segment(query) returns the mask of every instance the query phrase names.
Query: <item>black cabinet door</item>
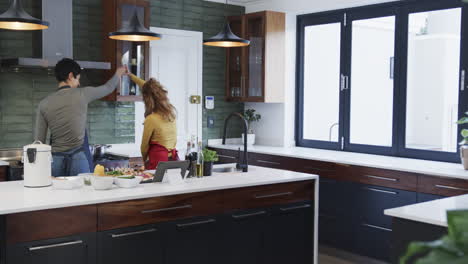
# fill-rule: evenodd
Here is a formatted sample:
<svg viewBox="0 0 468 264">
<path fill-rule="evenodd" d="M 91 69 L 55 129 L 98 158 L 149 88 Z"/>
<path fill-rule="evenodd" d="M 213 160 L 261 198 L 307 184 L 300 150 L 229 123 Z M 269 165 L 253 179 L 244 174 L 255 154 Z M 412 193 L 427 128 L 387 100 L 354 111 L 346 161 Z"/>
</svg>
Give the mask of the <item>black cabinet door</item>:
<svg viewBox="0 0 468 264">
<path fill-rule="evenodd" d="M 216 264 L 223 263 L 221 250 L 224 248 L 223 241 L 222 224 L 221 217 L 213 216 L 211 217 L 202 217 L 194 218 L 168 223 L 167 229 L 169 230 L 167 243 L 166 260 L 164 263 L 171 264 Z"/>
<path fill-rule="evenodd" d="M 90 233 L 54 239 L 52 239 L 16 244 L 7 246 L 6 259 L 7 264 L 80 264 L 96 264 L 96 233 Z"/>
<path fill-rule="evenodd" d="M 431 201 L 439 199 L 447 198 L 448 197 L 436 195 L 423 193 L 418 193 L 417 196 L 417 202 L 420 203 L 424 202 Z"/>
<path fill-rule="evenodd" d="M 326 215 L 339 217 L 343 217 L 349 215 L 351 209 L 353 204 L 352 185 L 351 183 L 332 179 L 324 178 L 320 178 L 319 185 L 319 211 Z"/>
<path fill-rule="evenodd" d="M 313 263 L 314 251 L 314 210 L 312 202 L 301 203 L 286 205 L 274 209 L 268 220 L 267 232 L 265 238 L 265 248 L 267 253 L 265 255 L 265 263 L 274 264 L 294 263 L 295 264 L 308 264 Z"/>
<path fill-rule="evenodd" d="M 225 244 L 225 252 L 226 256 L 223 263 L 232 264 L 260 264 L 265 263 L 263 256 L 269 253 L 265 251 L 264 242 L 266 229 L 266 225 L 268 218 L 268 213 L 267 209 L 256 209 L 252 210 L 236 211 L 225 215 L 225 234 L 224 238 Z"/>
<path fill-rule="evenodd" d="M 153 263 L 163 263 L 163 249 L 165 236 L 163 229 L 158 225 L 147 225 L 143 226 L 98 232 L 99 264 L 123 264 L 136 263 L 140 264 Z"/>
<path fill-rule="evenodd" d="M 358 228 L 357 226 L 356 245 L 355 252 L 361 255 L 384 261 L 390 261 L 390 255 L 392 250 L 391 246 L 391 236 L 392 230 L 387 228 L 362 223 Z"/>
</svg>

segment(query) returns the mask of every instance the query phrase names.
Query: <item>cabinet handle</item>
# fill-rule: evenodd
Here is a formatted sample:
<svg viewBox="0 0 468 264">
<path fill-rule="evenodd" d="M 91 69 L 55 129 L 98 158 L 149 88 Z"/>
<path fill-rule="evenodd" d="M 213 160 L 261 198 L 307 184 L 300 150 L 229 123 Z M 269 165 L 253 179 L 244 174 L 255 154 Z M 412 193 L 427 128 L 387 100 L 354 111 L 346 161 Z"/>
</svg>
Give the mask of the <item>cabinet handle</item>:
<svg viewBox="0 0 468 264">
<path fill-rule="evenodd" d="M 460 90 L 463 91 L 464 91 L 465 87 L 465 72 L 466 74 L 465 70 L 462 70 L 460 76 L 461 74 L 460 81 Z"/>
<path fill-rule="evenodd" d="M 29 247 L 28 250 L 31 251 L 35 251 L 40 250 L 53 248 L 60 247 L 68 246 L 72 245 L 83 244 L 83 241 L 81 240 L 78 240 L 74 241 L 68 242 L 53 244 L 41 246 Z"/>
<path fill-rule="evenodd" d="M 368 178 L 382 180 L 396 182 L 399 180 L 395 178 L 393 178 L 383 177 L 371 175 L 365 175 L 363 176 Z"/>
<path fill-rule="evenodd" d="M 334 172 L 334 170 L 328 169 L 316 168 L 318 167 L 305 166 L 304 169 L 311 170 L 319 171 L 328 172 Z"/>
<path fill-rule="evenodd" d="M 157 209 L 149 210 L 144 210 L 140 212 L 143 214 L 152 213 L 156 212 L 160 212 L 176 210 L 183 209 L 192 208 L 192 205 L 185 205 L 181 206 L 173 207 Z"/>
<path fill-rule="evenodd" d="M 261 160 L 257 160 L 258 163 L 262 163 L 274 165 L 281 165 L 281 163 L 269 161 Z"/>
<path fill-rule="evenodd" d="M 303 205 L 295 206 L 283 208 L 280 208 L 280 210 L 284 212 L 289 211 L 301 209 L 309 208 L 312 206 L 309 204 L 305 204 Z"/>
<path fill-rule="evenodd" d="M 216 221 L 215 219 L 209 219 L 207 220 L 194 222 L 181 224 L 176 224 L 178 225 L 176 226 L 180 228 L 193 226 L 206 224 L 217 222 Z"/>
<path fill-rule="evenodd" d="M 237 159 L 235 157 L 224 155 L 218 154 L 218 157 L 226 158 L 231 159 Z"/>
<path fill-rule="evenodd" d="M 389 194 L 395 195 L 399 194 L 396 192 L 383 190 L 367 187 L 363 187 L 364 191 L 365 190 L 376 192 L 384 193 Z"/>
<path fill-rule="evenodd" d="M 117 234 L 111 234 L 111 237 L 114 238 L 124 237 L 136 235 L 147 233 L 157 232 L 157 229 L 153 228 L 150 229 L 140 231 L 136 231 L 132 232 Z"/>
<path fill-rule="evenodd" d="M 235 219 L 240 219 L 256 216 L 262 215 L 266 214 L 266 211 L 260 211 L 258 212 L 251 213 L 247 214 L 233 215 L 231 216 Z"/>
<path fill-rule="evenodd" d="M 387 231 L 391 232 L 393 230 L 391 229 L 386 228 L 373 225 L 369 224 L 367 224 L 363 223 L 362 225 L 366 227 L 377 229 L 385 231 Z"/>
<path fill-rule="evenodd" d="M 290 192 L 283 192 L 285 193 L 280 193 L 265 195 L 255 195 L 255 199 L 258 199 L 269 198 L 283 196 L 291 195 L 294 193 Z"/>
<path fill-rule="evenodd" d="M 443 185 L 435 185 L 436 188 L 446 189 L 453 190 L 463 191 L 468 192 L 468 189 L 456 187 L 449 186 Z"/>
</svg>

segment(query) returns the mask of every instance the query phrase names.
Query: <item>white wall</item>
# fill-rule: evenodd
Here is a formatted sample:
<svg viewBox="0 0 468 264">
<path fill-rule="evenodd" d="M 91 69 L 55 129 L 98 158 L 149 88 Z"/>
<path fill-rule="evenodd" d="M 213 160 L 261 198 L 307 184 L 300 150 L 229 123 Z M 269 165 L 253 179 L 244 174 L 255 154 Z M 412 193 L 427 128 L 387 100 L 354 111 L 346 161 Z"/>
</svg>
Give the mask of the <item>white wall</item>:
<svg viewBox="0 0 468 264">
<path fill-rule="evenodd" d="M 285 52 L 286 60 L 285 85 L 285 100 L 284 104 L 246 104 L 245 108 L 254 107 L 262 116 L 262 121 L 259 125 L 269 128 L 277 128 L 274 130 L 262 129 L 257 131 L 257 141 L 270 145 L 279 145 L 275 143 L 279 143 L 286 147 L 295 145 L 294 135 L 295 133 L 295 92 L 296 86 L 295 79 L 296 69 L 295 65 L 296 61 L 296 23 L 297 15 L 360 6 L 394 1 L 392 0 L 294 0 L 271 0 L 267 1 L 257 1 L 246 4 L 246 13 L 261 11 L 266 10 L 277 11 L 286 13 L 286 48 Z M 283 119 L 277 118 L 283 115 Z M 284 113 L 279 116 L 278 113 Z M 262 131 L 266 130 L 266 134 Z"/>
</svg>

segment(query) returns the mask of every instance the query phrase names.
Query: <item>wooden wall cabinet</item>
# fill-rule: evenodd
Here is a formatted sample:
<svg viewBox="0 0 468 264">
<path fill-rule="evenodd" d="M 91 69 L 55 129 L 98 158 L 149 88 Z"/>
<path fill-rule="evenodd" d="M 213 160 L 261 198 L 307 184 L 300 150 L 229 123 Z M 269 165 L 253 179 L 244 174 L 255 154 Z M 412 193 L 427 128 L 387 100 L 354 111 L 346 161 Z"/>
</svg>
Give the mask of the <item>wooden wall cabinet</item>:
<svg viewBox="0 0 468 264">
<path fill-rule="evenodd" d="M 111 78 L 115 72 L 116 68 L 124 64 L 128 65 L 130 72 L 143 79 L 147 79 L 149 70 L 149 42 L 137 42 L 113 40 L 108 38 L 108 33 L 120 29 L 123 24 L 128 22 L 134 11 L 136 9 L 141 22 L 144 23 L 145 27 L 149 28 L 150 24 L 150 6 L 149 1 L 139 0 L 103 0 L 104 21 L 103 52 L 105 61 L 111 62 L 111 70 L 105 73 L 107 79 Z M 128 76 L 123 76 L 117 89 L 111 94 L 102 99 L 106 101 L 142 101 L 140 90 L 136 84 L 132 82 Z"/>
<path fill-rule="evenodd" d="M 284 101 L 285 61 L 285 13 L 269 11 L 264 11 L 240 16 L 235 16 L 229 17 L 229 22 L 234 33 L 242 38 L 250 40 L 250 45 L 242 48 L 229 48 L 226 52 L 226 101 L 249 102 L 258 102 L 275 103 Z"/>
</svg>

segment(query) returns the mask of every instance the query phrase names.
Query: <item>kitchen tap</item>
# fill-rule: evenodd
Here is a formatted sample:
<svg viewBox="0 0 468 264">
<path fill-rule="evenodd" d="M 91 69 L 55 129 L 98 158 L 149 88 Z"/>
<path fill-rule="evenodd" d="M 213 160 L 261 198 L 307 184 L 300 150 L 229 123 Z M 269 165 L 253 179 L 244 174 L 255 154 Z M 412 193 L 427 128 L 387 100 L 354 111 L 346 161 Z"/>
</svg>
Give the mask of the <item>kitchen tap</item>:
<svg viewBox="0 0 468 264">
<path fill-rule="evenodd" d="M 243 121 L 244 133 L 244 149 L 242 161 L 241 162 L 241 158 L 240 147 L 239 150 L 239 155 L 238 160 L 236 166 L 237 169 L 242 169 L 243 172 L 248 172 L 248 162 L 247 141 L 247 133 L 248 127 L 247 122 L 243 115 L 239 113 L 235 112 L 229 115 L 226 119 L 224 124 L 224 128 L 222 144 L 225 145 L 226 141 L 227 131 L 227 126 L 229 122 L 232 117 L 238 117 Z"/>
</svg>

